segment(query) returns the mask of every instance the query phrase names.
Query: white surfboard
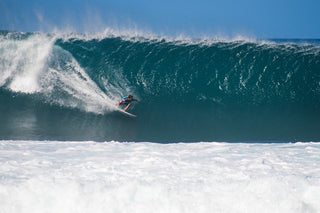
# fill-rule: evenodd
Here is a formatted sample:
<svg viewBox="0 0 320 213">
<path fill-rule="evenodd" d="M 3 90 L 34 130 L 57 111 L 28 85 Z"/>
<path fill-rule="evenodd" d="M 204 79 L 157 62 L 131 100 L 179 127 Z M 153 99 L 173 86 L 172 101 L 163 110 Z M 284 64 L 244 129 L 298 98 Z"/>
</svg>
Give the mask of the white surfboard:
<svg viewBox="0 0 320 213">
<path fill-rule="evenodd" d="M 127 115 L 131 117 L 137 117 L 137 115 L 135 115 L 120 109 L 121 110 L 118 110 L 126 115 Z"/>
</svg>

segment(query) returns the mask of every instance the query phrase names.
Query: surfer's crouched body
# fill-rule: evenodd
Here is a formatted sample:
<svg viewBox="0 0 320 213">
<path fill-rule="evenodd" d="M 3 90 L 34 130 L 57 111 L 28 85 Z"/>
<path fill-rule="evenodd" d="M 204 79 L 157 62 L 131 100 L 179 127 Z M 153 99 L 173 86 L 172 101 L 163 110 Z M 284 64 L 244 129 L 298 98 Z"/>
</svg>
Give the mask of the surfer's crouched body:
<svg viewBox="0 0 320 213">
<path fill-rule="evenodd" d="M 125 106 L 124 111 L 126 111 L 130 106 L 132 101 L 136 101 L 140 102 L 140 100 L 135 99 L 134 100 L 132 95 L 131 95 L 127 96 L 126 96 L 122 98 L 120 102 L 117 103 L 117 105 L 118 107 L 123 106 Z"/>
</svg>

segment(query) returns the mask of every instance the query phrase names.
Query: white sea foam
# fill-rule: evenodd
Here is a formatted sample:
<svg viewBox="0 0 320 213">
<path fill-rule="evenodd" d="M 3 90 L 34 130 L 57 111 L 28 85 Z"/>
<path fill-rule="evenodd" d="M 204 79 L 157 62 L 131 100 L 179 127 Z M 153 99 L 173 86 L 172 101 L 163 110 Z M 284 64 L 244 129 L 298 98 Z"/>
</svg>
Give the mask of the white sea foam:
<svg viewBox="0 0 320 213">
<path fill-rule="evenodd" d="M 69 212 L 193 212 L 316 212 L 320 211 L 319 199 L 320 195 L 320 143 L 274 144 L 188 143 L 168 144 L 142 143 L 125 143 L 109 142 L 105 143 L 87 142 L 21 141 L 0 141 L 0 201 L 1 211 L 6 213 L 21 212 Z"/>
<path fill-rule="evenodd" d="M 57 37 L 39 33 L 41 34 L 34 34 L 21 40 L 8 37 L 0 37 L 0 58 L 2 62 L 0 65 L 0 86 L 5 87 L 14 92 L 32 94 L 39 94 L 46 99 L 46 102 L 63 106 L 77 108 L 90 112 L 99 113 L 105 113 L 106 111 L 115 110 L 116 97 L 112 94 L 105 94 L 88 75 L 71 54 L 59 47 L 54 45 Z M 108 84 L 105 89 L 108 91 Z M 113 88 L 113 91 L 117 90 Z M 67 95 L 61 95 L 63 93 Z"/>
<path fill-rule="evenodd" d="M 46 65 L 46 60 L 51 50 L 54 40 L 47 37 L 36 34 L 35 35 L 26 40 L 0 39 L 0 55 L 2 62 L 0 65 L 1 72 L 0 81 L 1 86 L 7 83 L 9 88 L 13 91 L 17 92 L 30 93 L 40 92 L 41 88 L 39 84 L 39 78 L 41 74 L 44 70 Z"/>
<path fill-rule="evenodd" d="M 52 60 L 52 63 L 43 77 L 43 92 L 51 102 L 57 103 L 65 107 L 72 107 L 82 109 L 89 112 L 102 113 L 108 110 L 115 108 L 115 98 L 111 94 L 107 95 L 102 91 L 73 57 L 70 53 L 56 46 L 49 58 L 49 64 Z M 68 96 L 61 96 L 61 92 L 66 93 Z M 105 85 L 107 89 L 109 85 Z"/>
</svg>

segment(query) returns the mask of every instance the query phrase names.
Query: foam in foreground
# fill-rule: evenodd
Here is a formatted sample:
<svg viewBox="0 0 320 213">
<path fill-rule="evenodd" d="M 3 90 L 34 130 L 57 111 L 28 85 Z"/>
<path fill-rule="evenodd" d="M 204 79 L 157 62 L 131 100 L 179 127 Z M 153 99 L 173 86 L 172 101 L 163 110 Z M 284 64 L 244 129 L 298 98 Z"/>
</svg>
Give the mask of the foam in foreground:
<svg viewBox="0 0 320 213">
<path fill-rule="evenodd" d="M 319 165 L 320 143 L 298 143 L 260 144 L 230 143 L 181 143 L 167 144 L 145 143 L 127 143 L 109 142 L 103 143 L 91 142 L 17 141 L 0 141 L 0 200 L 1 212 L 11 213 L 16 212 L 50 213 L 95 212 L 155 212 L 268 212 L 320 212 L 320 170 Z"/>
</svg>

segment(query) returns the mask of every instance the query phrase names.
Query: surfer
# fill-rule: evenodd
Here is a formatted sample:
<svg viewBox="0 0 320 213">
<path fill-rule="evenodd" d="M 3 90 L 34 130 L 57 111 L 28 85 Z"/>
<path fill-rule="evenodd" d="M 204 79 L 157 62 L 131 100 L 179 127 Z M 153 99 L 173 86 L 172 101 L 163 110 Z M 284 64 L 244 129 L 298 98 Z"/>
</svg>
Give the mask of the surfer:
<svg viewBox="0 0 320 213">
<path fill-rule="evenodd" d="M 126 111 L 130 106 L 132 101 L 136 101 L 139 102 L 142 100 L 133 99 L 133 96 L 131 95 L 127 96 L 126 96 L 121 99 L 122 100 L 118 102 L 117 105 L 119 107 L 121 106 L 119 105 L 124 106 L 125 106 L 124 111 Z"/>
</svg>

